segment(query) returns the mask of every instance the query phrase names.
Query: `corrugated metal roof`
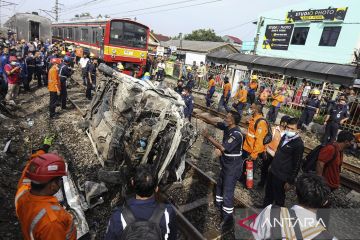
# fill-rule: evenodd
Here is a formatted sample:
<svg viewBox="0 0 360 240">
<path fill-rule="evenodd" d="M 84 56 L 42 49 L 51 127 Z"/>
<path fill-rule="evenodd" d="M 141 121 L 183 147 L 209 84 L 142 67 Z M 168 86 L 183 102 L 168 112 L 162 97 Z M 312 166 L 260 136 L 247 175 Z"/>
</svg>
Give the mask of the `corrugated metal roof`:
<svg viewBox="0 0 360 240">
<path fill-rule="evenodd" d="M 237 64 L 247 66 L 251 68 L 260 70 L 271 71 L 288 75 L 292 74 L 301 77 L 307 77 L 311 75 L 316 75 L 318 79 L 330 81 L 335 83 L 351 85 L 352 81 L 355 77 L 355 66 L 342 64 L 320 62 L 304 60 L 270 57 L 254 55 L 250 55 L 238 53 L 225 56 L 215 52 L 207 56 L 209 60 Z M 343 78 L 343 81 L 340 79 Z"/>
<path fill-rule="evenodd" d="M 179 50 L 183 50 L 186 51 L 186 50 L 199 52 L 208 53 L 220 47 L 227 46 L 228 46 L 234 49 L 234 53 L 238 51 L 230 44 L 225 42 L 218 42 L 202 41 L 182 40 L 181 43 L 181 49 L 180 46 L 180 40 L 170 40 L 168 41 L 159 43 L 162 44 L 160 45 L 165 47 L 176 46 Z"/>
</svg>

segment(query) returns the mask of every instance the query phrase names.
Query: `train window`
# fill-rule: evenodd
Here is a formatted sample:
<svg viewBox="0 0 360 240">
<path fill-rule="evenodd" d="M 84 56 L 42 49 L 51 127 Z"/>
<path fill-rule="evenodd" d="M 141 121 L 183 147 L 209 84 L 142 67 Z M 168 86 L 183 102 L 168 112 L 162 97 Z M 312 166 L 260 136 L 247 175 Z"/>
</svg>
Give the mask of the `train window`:
<svg viewBox="0 0 360 240">
<path fill-rule="evenodd" d="M 89 32 L 88 29 L 81 29 L 81 41 L 88 41 L 88 36 Z"/>
<path fill-rule="evenodd" d="M 126 22 L 112 21 L 111 23 L 110 34 L 110 44 L 115 44 L 139 48 L 144 48 L 146 47 L 147 39 L 147 29 L 137 24 Z"/>
<path fill-rule="evenodd" d="M 97 28 L 92 28 L 92 43 L 96 43 L 97 41 L 98 36 L 98 32 Z"/>
<path fill-rule="evenodd" d="M 79 28 L 75 28 L 75 40 L 78 41 L 80 40 L 80 33 Z"/>
<path fill-rule="evenodd" d="M 61 38 L 63 38 L 63 29 L 61 28 L 57 29 L 59 30 L 58 36 Z"/>
<path fill-rule="evenodd" d="M 68 37 L 69 39 L 73 39 L 73 29 L 72 28 L 68 28 Z"/>
<path fill-rule="evenodd" d="M 53 36 L 57 36 L 58 35 L 58 31 L 56 30 L 59 30 L 55 27 L 53 28 L 52 29 L 52 34 Z"/>
</svg>

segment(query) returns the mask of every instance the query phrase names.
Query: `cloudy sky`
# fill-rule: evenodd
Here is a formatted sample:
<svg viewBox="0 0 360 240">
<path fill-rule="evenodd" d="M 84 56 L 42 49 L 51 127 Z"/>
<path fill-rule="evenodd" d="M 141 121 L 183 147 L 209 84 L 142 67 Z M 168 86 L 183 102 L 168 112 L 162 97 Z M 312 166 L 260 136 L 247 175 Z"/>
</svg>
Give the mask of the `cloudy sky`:
<svg viewBox="0 0 360 240">
<path fill-rule="evenodd" d="M 76 14 L 87 12 L 94 16 L 108 14 L 114 18 L 129 17 L 133 18 L 136 17 L 138 21 L 147 25 L 157 33 L 161 33 L 170 36 L 175 36 L 179 33 L 188 33 L 195 29 L 204 28 L 211 28 L 215 30 L 218 35 L 231 35 L 236 36 L 244 40 L 251 40 L 254 36 L 256 26 L 251 22 L 259 17 L 264 12 L 281 7 L 294 4 L 301 2 L 301 0 L 253 0 L 249 1 L 241 0 L 80 0 L 76 1 L 72 0 L 59 0 L 60 4 L 60 20 L 68 20 Z M 16 6 L 1 7 L 0 14 L 2 23 L 15 12 L 27 12 L 38 11 L 41 15 L 45 14 L 38 9 L 52 10 L 56 0 L 6 0 L 7 2 L 18 3 Z"/>
</svg>

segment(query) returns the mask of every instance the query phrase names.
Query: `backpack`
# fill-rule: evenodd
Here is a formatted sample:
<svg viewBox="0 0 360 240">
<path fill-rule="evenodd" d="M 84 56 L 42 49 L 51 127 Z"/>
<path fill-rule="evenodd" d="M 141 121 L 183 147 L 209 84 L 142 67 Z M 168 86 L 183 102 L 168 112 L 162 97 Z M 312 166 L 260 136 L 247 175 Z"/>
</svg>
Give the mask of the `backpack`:
<svg viewBox="0 0 360 240">
<path fill-rule="evenodd" d="M 255 131 L 257 130 L 257 126 L 259 122 L 263 120 L 264 121 L 266 122 L 267 126 L 267 130 L 268 130 L 266 135 L 263 140 L 263 144 L 265 145 L 270 143 L 271 142 L 273 137 L 272 134 L 272 130 L 269 122 L 264 118 L 258 118 L 260 119 L 256 120 L 255 125 Z"/>
<path fill-rule="evenodd" d="M 297 218 L 296 214 L 294 210 L 290 208 L 288 208 L 288 216 L 290 217 L 291 221 L 291 225 L 294 226 L 293 231 L 294 229 L 295 236 L 297 240 L 301 240 L 304 239 L 303 234 L 300 228 L 300 224 L 296 223 Z M 334 237 L 326 228 L 321 225 L 313 228 L 312 231 L 316 231 L 320 234 L 318 234 L 314 237 L 312 239 L 332 240 Z M 277 219 L 280 223 L 281 221 L 281 217 L 280 215 L 281 211 L 281 207 L 280 207 L 276 205 L 272 205 L 270 212 L 270 223 L 273 224 Z M 271 227 L 271 238 L 269 239 L 283 239 L 282 234 L 281 228 L 280 224 L 275 224 L 275 226 Z"/>
<path fill-rule="evenodd" d="M 306 173 L 312 172 L 316 172 L 316 168 L 319 155 L 320 151 L 324 146 L 320 145 L 315 148 L 303 159 L 302 164 L 302 171 Z M 335 149 L 335 153 L 332 157 L 332 159 L 325 164 L 324 168 L 333 161 L 334 161 L 337 155 L 336 147 L 335 146 L 331 144 Z"/>
<path fill-rule="evenodd" d="M 160 222 L 164 213 L 165 208 L 165 204 L 159 203 L 155 209 L 152 215 L 149 220 L 145 221 L 141 220 L 136 220 L 129 206 L 125 204 L 122 211 L 122 215 L 124 219 L 127 224 L 121 236 L 121 240 L 136 240 L 141 239 L 152 240 L 156 240 L 163 239 L 164 237 L 161 232 L 160 226 Z"/>
</svg>

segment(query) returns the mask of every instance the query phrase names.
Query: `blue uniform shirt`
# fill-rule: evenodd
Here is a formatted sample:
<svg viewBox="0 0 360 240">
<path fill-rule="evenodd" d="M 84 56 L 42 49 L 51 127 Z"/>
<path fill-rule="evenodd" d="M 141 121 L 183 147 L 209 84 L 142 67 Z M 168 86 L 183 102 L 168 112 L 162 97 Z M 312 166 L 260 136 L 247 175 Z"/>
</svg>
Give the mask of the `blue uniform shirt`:
<svg viewBox="0 0 360 240">
<path fill-rule="evenodd" d="M 317 98 L 311 98 L 310 100 L 309 98 L 306 104 L 306 108 L 307 110 L 311 110 L 315 111 L 317 110 L 315 109 L 320 107 L 320 100 Z"/>
<path fill-rule="evenodd" d="M 341 106 L 340 104 L 337 104 L 330 109 L 329 113 L 330 117 L 329 122 L 341 123 L 340 122 L 341 120 L 345 118 L 349 117 L 349 109 L 348 105 Z"/>
<path fill-rule="evenodd" d="M 241 155 L 243 141 L 243 137 L 238 127 L 235 127 L 231 129 L 229 129 L 227 125 L 223 122 L 219 123 L 217 123 L 217 127 L 222 130 L 224 131 L 223 142 L 222 140 L 222 145 L 225 149 L 224 155 L 226 156 L 230 154 Z"/>
<path fill-rule="evenodd" d="M 0 57 L 0 74 L 3 74 L 4 72 L 4 68 L 6 64 L 9 64 L 9 55 L 2 54 Z"/>
<path fill-rule="evenodd" d="M 192 89 L 195 85 L 195 80 L 194 79 L 190 79 L 187 83 L 186 87 L 190 89 Z"/>
<path fill-rule="evenodd" d="M 154 196 L 146 200 L 140 200 L 133 198 L 129 199 L 127 202 L 134 216 L 137 220 L 144 221 L 148 220 L 152 215 L 157 205 Z M 177 231 L 175 219 L 176 218 L 176 214 L 173 208 L 170 204 L 167 204 L 165 209 L 164 214 L 160 222 L 160 227 L 161 231 L 164 236 L 164 239 L 175 240 L 177 236 Z M 122 234 L 125 222 L 124 218 L 122 216 L 120 207 L 114 210 L 114 211 L 109 221 L 105 237 L 105 240 L 116 240 L 120 239 Z"/>
<path fill-rule="evenodd" d="M 65 63 L 62 63 L 59 68 L 59 74 L 61 83 L 62 82 L 66 82 L 67 77 L 68 78 L 72 75 L 72 71 L 71 70 Z"/>
<path fill-rule="evenodd" d="M 185 105 L 184 112 L 185 118 L 187 118 L 191 117 L 193 110 L 194 100 L 192 95 L 187 95 L 189 96 L 182 96 L 182 97 L 184 101 L 186 106 Z"/>
</svg>

